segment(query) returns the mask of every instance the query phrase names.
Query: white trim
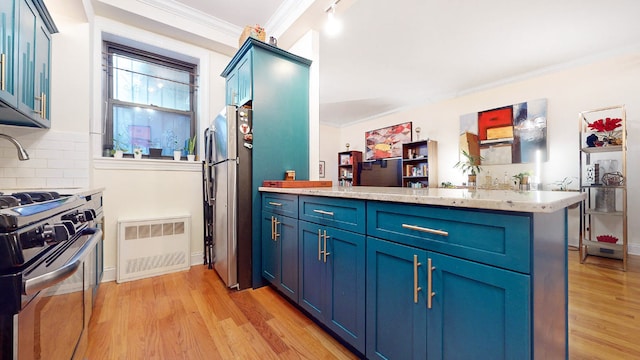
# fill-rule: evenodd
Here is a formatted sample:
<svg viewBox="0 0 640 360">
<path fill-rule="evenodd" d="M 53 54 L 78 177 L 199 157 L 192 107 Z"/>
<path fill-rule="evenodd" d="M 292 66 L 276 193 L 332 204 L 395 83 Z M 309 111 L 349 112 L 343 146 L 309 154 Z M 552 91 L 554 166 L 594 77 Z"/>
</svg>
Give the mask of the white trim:
<svg viewBox="0 0 640 360">
<path fill-rule="evenodd" d="M 94 169 L 101 170 L 130 170 L 153 171 L 177 171 L 202 172 L 202 163 L 197 161 L 184 161 L 149 159 L 139 159 L 127 158 L 117 159 L 105 157 L 103 158 L 93 158 Z"/>
</svg>

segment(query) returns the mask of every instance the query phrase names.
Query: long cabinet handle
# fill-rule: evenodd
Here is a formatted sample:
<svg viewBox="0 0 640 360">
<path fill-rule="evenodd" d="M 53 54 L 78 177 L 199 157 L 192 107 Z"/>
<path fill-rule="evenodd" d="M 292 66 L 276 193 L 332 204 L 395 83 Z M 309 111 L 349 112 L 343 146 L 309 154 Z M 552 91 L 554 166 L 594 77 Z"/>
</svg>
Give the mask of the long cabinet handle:
<svg viewBox="0 0 640 360">
<path fill-rule="evenodd" d="M 273 202 L 272 202 L 267 203 L 272 206 L 274 206 L 281 207 L 282 205 L 281 203 Z"/>
<path fill-rule="evenodd" d="M 328 237 L 326 230 L 324 230 L 324 235 L 323 233 L 324 241 L 324 252 L 323 250 L 324 256 L 324 263 L 328 262 L 327 261 L 327 256 L 331 254 L 327 251 L 327 238 L 331 237 L 329 235 Z"/>
<path fill-rule="evenodd" d="M 274 218 L 275 217 L 271 216 L 271 240 L 274 240 L 275 238 L 274 232 L 275 234 L 274 227 Z"/>
<path fill-rule="evenodd" d="M 278 225 L 282 223 L 276 219 L 278 218 L 276 217 L 274 217 L 274 240 L 277 241 L 278 237 L 282 234 L 278 233 Z"/>
<path fill-rule="evenodd" d="M 418 255 L 414 255 L 413 261 L 414 281 L 414 303 L 418 303 L 418 297 L 419 291 L 423 290 L 418 285 L 418 267 L 422 265 L 421 264 L 418 260 Z"/>
<path fill-rule="evenodd" d="M 0 55 L 0 64 L 1 62 L 0 69 L 0 88 L 2 91 L 6 91 L 6 53 L 5 55 L 4 53 Z"/>
<path fill-rule="evenodd" d="M 322 261 L 322 253 L 323 255 L 322 246 L 322 241 L 321 243 L 322 234 L 321 229 L 318 229 L 318 261 Z"/>
<path fill-rule="evenodd" d="M 432 297 L 436 295 L 436 293 L 432 291 L 432 271 L 436 269 L 432 264 L 432 259 L 428 258 L 428 286 L 427 293 L 428 291 L 427 298 L 427 308 L 430 309 L 432 308 Z"/>
<path fill-rule="evenodd" d="M 313 212 L 325 215 L 334 216 L 334 213 L 332 212 L 316 209 L 314 209 Z"/>
<path fill-rule="evenodd" d="M 406 224 L 402 224 L 402 227 L 407 229 L 434 234 L 443 236 L 447 236 L 450 234 L 446 231 L 433 229 L 421 227 L 413 225 Z"/>
</svg>

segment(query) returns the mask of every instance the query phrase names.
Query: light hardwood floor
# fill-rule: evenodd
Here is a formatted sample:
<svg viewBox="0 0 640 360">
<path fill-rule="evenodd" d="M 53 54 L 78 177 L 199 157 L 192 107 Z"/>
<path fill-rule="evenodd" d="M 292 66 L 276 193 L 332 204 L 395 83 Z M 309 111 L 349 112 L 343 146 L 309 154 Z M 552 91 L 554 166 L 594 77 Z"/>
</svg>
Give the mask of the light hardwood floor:
<svg viewBox="0 0 640 360">
<path fill-rule="evenodd" d="M 96 306 L 89 328 L 89 347 L 85 357 L 90 360 L 107 359 L 354 359 L 358 357 L 341 345 L 269 287 L 238 292 L 226 290 L 214 271 L 202 266 L 194 266 L 188 271 L 120 284 L 112 282 L 102 284 L 98 293 Z M 640 257 L 631 257 L 627 272 L 591 265 L 580 265 L 577 251 L 569 251 L 569 329 L 570 359 L 640 359 Z"/>
</svg>

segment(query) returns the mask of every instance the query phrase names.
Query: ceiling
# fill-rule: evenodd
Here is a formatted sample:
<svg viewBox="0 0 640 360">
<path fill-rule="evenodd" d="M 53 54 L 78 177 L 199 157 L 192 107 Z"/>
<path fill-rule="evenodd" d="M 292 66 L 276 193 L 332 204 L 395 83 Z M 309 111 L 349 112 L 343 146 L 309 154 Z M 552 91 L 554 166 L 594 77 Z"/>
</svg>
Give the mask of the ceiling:
<svg viewBox="0 0 640 360">
<path fill-rule="evenodd" d="M 640 45 L 640 0 L 540 0 L 536 1 L 514 0 L 395 0 L 341 0 L 337 7 L 337 16 L 343 22 L 343 32 L 332 38 L 321 31 L 325 16 L 324 10 L 331 4 L 331 0 L 136 0 L 143 3 L 159 3 L 182 7 L 218 22 L 229 23 L 235 40 L 245 25 L 259 24 L 264 26 L 268 35 L 277 35 L 281 47 L 285 48 L 310 27 L 320 31 L 320 119 L 322 123 L 340 126 L 470 93 L 501 84 L 638 49 Z M 227 51 L 235 51 L 230 41 Z M 115 0 L 92 0 L 107 3 Z"/>
</svg>

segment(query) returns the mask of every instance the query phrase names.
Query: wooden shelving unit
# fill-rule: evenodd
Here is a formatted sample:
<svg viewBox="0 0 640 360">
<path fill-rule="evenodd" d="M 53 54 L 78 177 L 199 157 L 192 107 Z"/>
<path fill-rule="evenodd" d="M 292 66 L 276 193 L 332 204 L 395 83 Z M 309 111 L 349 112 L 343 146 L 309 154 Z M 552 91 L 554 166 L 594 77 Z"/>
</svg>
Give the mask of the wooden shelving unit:
<svg viewBox="0 0 640 360">
<path fill-rule="evenodd" d="M 587 197 L 580 205 L 580 231 L 579 246 L 581 263 L 587 262 L 590 256 L 597 256 L 621 260 L 619 269 L 626 271 L 627 267 L 628 247 L 627 220 L 627 186 L 626 155 L 627 147 L 626 114 L 624 106 L 609 107 L 581 112 L 579 116 L 580 136 L 580 183 L 581 191 L 587 193 Z M 594 135 L 601 139 L 605 133 L 595 132 L 588 126 L 601 119 L 606 120 L 606 118 L 621 119 L 620 126 L 615 131 L 617 142 L 613 144 L 605 143 L 599 140 L 596 146 L 588 146 L 587 138 Z M 608 235 L 617 239 L 615 243 L 600 241 Z"/>
<path fill-rule="evenodd" d="M 349 186 L 360 185 L 360 165 L 363 155 L 361 151 L 347 151 L 338 153 L 338 186 Z"/>
<path fill-rule="evenodd" d="M 437 142 L 430 140 L 423 140 L 403 144 L 402 147 L 402 187 L 422 188 L 430 186 L 434 187 L 438 187 L 437 166 Z"/>
</svg>

